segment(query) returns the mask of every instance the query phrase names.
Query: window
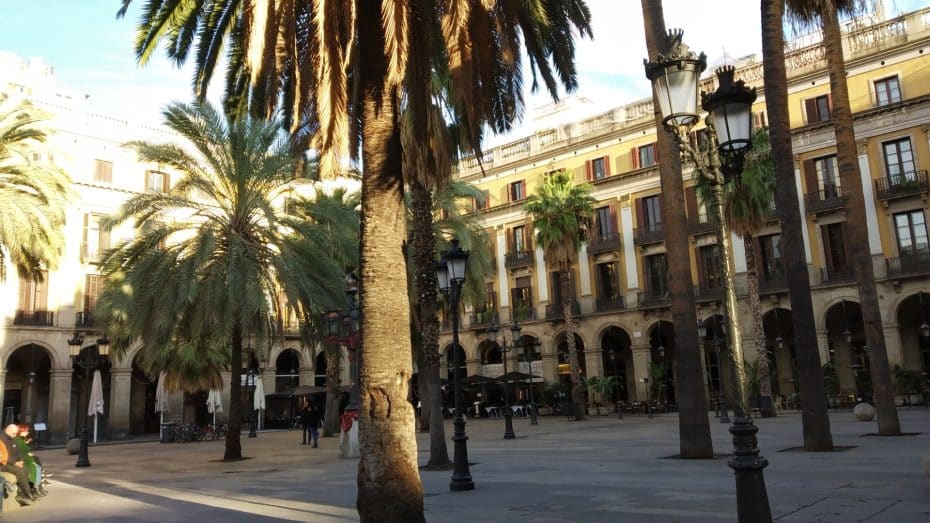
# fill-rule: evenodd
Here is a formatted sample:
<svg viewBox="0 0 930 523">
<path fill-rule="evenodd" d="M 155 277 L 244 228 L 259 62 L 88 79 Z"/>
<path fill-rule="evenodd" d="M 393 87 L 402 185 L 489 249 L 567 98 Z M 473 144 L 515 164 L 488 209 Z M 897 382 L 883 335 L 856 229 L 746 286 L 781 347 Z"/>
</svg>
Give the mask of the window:
<svg viewBox="0 0 930 523">
<path fill-rule="evenodd" d="M 596 264 L 595 268 L 596 286 L 598 297 L 602 300 L 607 301 L 614 300 L 619 297 L 619 280 L 618 275 L 617 262 Z"/>
<path fill-rule="evenodd" d="M 899 255 L 903 256 L 919 254 L 925 254 L 930 252 L 930 244 L 928 244 L 928 237 L 925 216 L 923 210 L 916 210 L 907 212 L 894 214 L 894 221 L 896 232 Z"/>
<path fill-rule="evenodd" d="M 47 308 L 48 286 L 48 276 L 47 272 L 43 271 L 41 281 L 37 280 L 30 280 L 20 279 L 18 310 L 28 315 L 31 315 L 38 311 L 45 311 Z"/>
<path fill-rule="evenodd" d="M 560 271 L 554 271 L 550 273 L 550 278 L 552 293 L 552 298 L 551 303 L 557 305 L 561 304 L 562 294 L 562 280 L 564 276 L 568 278 L 569 293 L 573 299 L 577 295 L 575 291 L 575 287 L 571 272 L 564 273 Z"/>
<path fill-rule="evenodd" d="M 753 130 L 759 130 L 767 127 L 767 119 L 765 111 L 757 111 L 759 112 L 754 112 L 752 117 L 753 123 Z"/>
<path fill-rule="evenodd" d="M 887 176 L 892 185 L 896 185 L 908 181 L 916 181 L 916 168 L 911 143 L 909 137 L 897 140 L 883 143 L 882 147 Z"/>
<path fill-rule="evenodd" d="M 93 214 L 84 214 L 84 226 L 82 248 L 82 258 L 86 261 L 96 261 L 103 251 L 110 248 L 110 231 L 101 225 L 102 216 Z"/>
<path fill-rule="evenodd" d="M 662 221 L 660 200 L 658 194 L 657 196 L 653 196 L 642 198 L 643 216 L 643 221 L 642 228 L 649 230 L 656 230 L 660 228 Z"/>
<path fill-rule="evenodd" d="M 590 161 L 590 173 L 589 180 L 600 180 L 605 178 L 609 175 L 608 166 L 608 157 L 600 157 L 602 158 L 597 158 Z"/>
<path fill-rule="evenodd" d="M 512 229 L 512 242 L 513 252 L 527 251 L 526 232 L 525 226 L 517 226 Z"/>
<path fill-rule="evenodd" d="M 805 100 L 805 105 L 807 116 L 807 121 L 809 124 L 826 121 L 830 120 L 831 116 L 830 107 L 830 95 L 824 95 Z"/>
<path fill-rule="evenodd" d="M 615 225 L 613 222 L 613 214 L 611 208 L 607 206 L 596 208 L 595 215 L 595 221 L 597 237 L 600 238 L 607 238 L 615 233 Z"/>
<path fill-rule="evenodd" d="M 896 103 L 901 101 L 901 94 L 899 81 L 897 76 L 876 80 L 874 83 L 876 98 L 876 105 L 881 106 Z"/>
<path fill-rule="evenodd" d="M 781 278 L 784 274 L 782 262 L 782 255 L 780 245 L 780 234 L 774 234 L 760 237 L 759 239 L 761 250 L 761 258 L 763 273 L 766 280 L 772 280 Z"/>
<path fill-rule="evenodd" d="M 509 185 L 510 202 L 519 201 L 523 200 L 526 196 L 525 189 L 525 182 L 522 180 L 514 182 Z"/>
<path fill-rule="evenodd" d="M 837 159 L 835 155 L 821 158 L 814 160 L 815 172 L 816 172 L 818 189 L 820 192 L 820 198 L 825 199 L 840 196 L 839 188 L 840 182 L 837 165 Z"/>
<path fill-rule="evenodd" d="M 167 192 L 169 188 L 169 179 L 168 174 L 157 171 L 147 171 L 146 176 L 146 191 Z"/>
<path fill-rule="evenodd" d="M 824 245 L 825 263 L 826 267 L 834 273 L 841 273 L 847 270 L 847 260 L 843 230 L 843 223 L 839 222 L 822 226 L 822 233 Z"/>
<path fill-rule="evenodd" d="M 655 143 L 640 147 L 638 152 L 639 156 L 639 167 L 642 168 L 651 166 L 656 164 L 656 144 Z"/>
<path fill-rule="evenodd" d="M 113 166 L 112 162 L 97 159 L 95 160 L 94 181 L 104 183 L 112 183 L 112 172 Z"/>
<path fill-rule="evenodd" d="M 483 196 L 480 198 L 473 198 L 472 205 L 472 210 L 479 210 L 486 209 L 490 208 L 490 192 L 487 190 L 482 191 Z"/>
<path fill-rule="evenodd" d="M 668 284 L 666 254 L 662 253 L 644 257 L 644 264 L 646 291 L 650 296 L 659 296 L 666 295 L 668 291 Z"/>
<path fill-rule="evenodd" d="M 700 275 L 699 279 L 703 288 L 708 289 L 715 289 L 722 286 L 722 262 L 718 245 L 707 245 L 699 248 Z"/>
<path fill-rule="evenodd" d="M 512 307 L 517 310 L 531 308 L 533 305 L 531 277 L 529 275 L 525 277 L 520 277 L 515 279 L 515 288 L 511 289 L 512 295 Z"/>
</svg>

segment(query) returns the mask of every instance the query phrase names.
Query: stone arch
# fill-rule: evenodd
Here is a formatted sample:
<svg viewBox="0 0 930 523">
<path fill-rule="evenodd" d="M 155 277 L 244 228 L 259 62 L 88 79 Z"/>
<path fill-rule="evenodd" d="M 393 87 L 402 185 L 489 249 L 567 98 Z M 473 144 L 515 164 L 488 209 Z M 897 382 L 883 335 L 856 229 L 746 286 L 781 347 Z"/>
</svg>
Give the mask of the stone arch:
<svg viewBox="0 0 930 523">
<path fill-rule="evenodd" d="M 763 329 L 765 336 L 765 346 L 773 398 L 781 397 L 786 398 L 799 393 L 799 389 L 795 339 L 793 317 L 790 309 L 775 306 L 763 313 Z"/>
<path fill-rule="evenodd" d="M 273 352 L 274 356 L 270 359 L 271 367 L 274 371 L 274 387 L 273 391 L 280 391 L 295 387 L 299 385 L 300 370 L 304 367 L 302 353 L 298 348 L 289 347 L 285 347 Z"/>
<path fill-rule="evenodd" d="M 651 400 L 676 404 L 676 351 L 673 322 L 660 318 L 653 322 L 646 330 L 646 339 L 650 349 L 651 366 L 647 375 L 648 382 L 647 395 Z"/>
<path fill-rule="evenodd" d="M 453 360 L 453 344 L 451 341 L 445 345 L 440 352 L 441 363 L 445 370 L 445 374 L 444 378 L 451 382 L 454 377 L 453 372 L 455 368 Z M 459 354 L 462 358 L 460 367 L 459 368 L 459 377 L 463 378 L 467 376 L 467 354 L 460 342 L 458 348 Z M 443 377 L 442 370 L 439 376 Z"/>
<path fill-rule="evenodd" d="M 604 376 L 615 376 L 616 384 L 610 395 L 611 402 L 618 401 L 630 401 L 630 390 L 635 388 L 635 375 L 634 360 L 632 350 L 632 339 L 627 331 L 616 325 L 609 325 L 599 331 L 596 338 L 601 352 L 602 364 L 604 371 Z"/>
<path fill-rule="evenodd" d="M 41 348 L 50 360 L 52 369 L 57 369 L 66 368 L 71 365 L 66 352 L 63 359 L 61 353 L 45 341 L 33 339 L 22 339 L 16 340 L 7 347 L 0 356 L 4 370 L 8 369 L 8 363 L 11 356 L 19 349 L 25 346 L 34 345 Z"/>
<path fill-rule="evenodd" d="M 556 350 L 557 364 L 557 378 L 567 392 L 571 390 L 571 372 L 567 349 L 567 336 L 571 333 L 563 328 L 552 337 L 552 343 Z M 587 364 L 585 356 L 585 351 L 586 345 L 583 338 L 579 333 L 575 332 L 576 353 L 581 372 L 585 376 L 587 376 Z"/>
<path fill-rule="evenodd" d="M 898 301 L 894 318 L 896 322 L 901 346 L 900 361 L 895 363 L 905 370 L 925 373 L 930 373 L 930 293 L 921 290 L 909 294 Z"/>
<path fill-rule="evenodd" d="M 54 357 L 45 344 L 28 342 L 20 343 L 5 356 L 4 363 L 5 373 L 2 410 L 4 423 L 20 422 L 31 423 L 38 421 L 47 422 L 49 418 L 51 405 L 50 388 Z"/>
<path fill-rule="evenodd" d="M 298 358 L 298 363 L 300 368 L 306 368 L 310 366 L 311 360 L 307 350 L 303 346 L 283 345 L 275 344 L 269 352 L 269 362 L 276 362 L 283 352 L 290 350 L 295 352 Z"/>
<path fill-rule="evenodd" d="M 856 302 L 858 305 L 858 295 L 850 294 L 832 298 L 826 301 L 823 306 L 821 315 L 814 320 L 818 323 L 814 326 L 819 330 L 827 330 L 827 321 L 828 315 L 833 307 L 841 304 L 844 300 L 848 302 Z"/>
<path fill-rule="evenodd" d="M 868 352 L 865 348 L 866 343 L 861 310 L 858 300 L 832 300 L 832 305 L 824 311 L 824 327 L 826 331 L 830 368 L 825 376 L 828 395 L 836 395 L 866 401 L 870 400 L 872 388 Z"/>
</svg>

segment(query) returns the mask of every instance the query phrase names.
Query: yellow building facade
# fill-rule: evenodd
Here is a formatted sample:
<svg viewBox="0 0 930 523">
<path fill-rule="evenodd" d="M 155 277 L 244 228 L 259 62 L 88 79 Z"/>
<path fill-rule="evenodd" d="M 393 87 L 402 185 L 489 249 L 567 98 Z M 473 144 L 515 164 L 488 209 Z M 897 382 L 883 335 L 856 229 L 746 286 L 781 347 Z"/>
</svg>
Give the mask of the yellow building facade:
<svg viewBox="0 0 930 523">
<path fill-rule="evenodd" d="M 528 362 L 509 352 L 509 367 L 539 375 L 548 385 L 567 380 L 565 329 L 558 310 L 558 275 L 545 263 L 542 251 L 533 244 L 533 225 L 521 205 L 551 171 L 566 170 L 578 183 L 591 182 L 597 205 L 591 239 L 580 249 L 572 277 L 578 317 L 577 345 L 586 376 L 619 376 L 621 383 L 615 395 L 625 401 L 659 400 L 674 403 L 674 328 L 669 307 L 660 186 L 652 99 L 643 99 L 590 118 L 535 132 L 532 136 L 486 151 L 480 163 L 473 157 L 459 163 L 456 176 L 486 191 L 489 203 L 477 211 L 489 236 L 496 267 L 487 281 L 489 296 L 486 304 L 467 307 L 462 318 L 461 344 L 468 373 L 492 377 L 502 374 L 502 356 L 484 330 L 494 318 L 504 325 L 518 319 L 524 340 L 535 344 L 537 354 Z M 848 27 L 843 40 L 867 214 L 869 246 L 873 257 L 890 365 L 930 375 L 930 346 L 920 327 L 930 321 L 930 244 L 926 227 L 930 139 L 930 8 L 891 19 Z M 847 250 L 848 238 L 843 208 L 845 197 L 837 172 L 828 74 L 821 44 L 789 46 L 786 61 L 794 156 L 793 162 L 805 227 L 803 231 L 822 363 L 832 362 L 837 372 L 830 403 L 838 404 L 870 392 L 869 369 L 855 283 Z M 780 248 L 780 226 L 774 213 L 747 243 L 734 235 L 736 278 L 747 358 L 755 359 L 752 322 L 746 302 L 746 248 L 752 249 L 758 264 L 767 352 L 774 368 L 774 394 L 780 406 L 795 404 L 797 392 L 792 321 Z M 705 208 L 695 193 L 693 173 L 684 167 L 685 199 L 698 318 L 709 328 L 703 347 L 707 391 L 711 400 L 721 393 L 717 323 L 723 310 L 719 251 Z M 737 77 L 760 90 L 753 117 L 757 127 L 766 126 L 761 61 L 753 57 L 737 65 Z M 648 390 L 650 363 L 668 363 L 661 387 Z M 451 360 L 451 335 L 445 328 L 441 344 L 446 362 Z M 711 75 L 703 83 L 703 90 L 714 90 Z M 483 398 L 494 404 L 499 397 Z"/>
</svg>

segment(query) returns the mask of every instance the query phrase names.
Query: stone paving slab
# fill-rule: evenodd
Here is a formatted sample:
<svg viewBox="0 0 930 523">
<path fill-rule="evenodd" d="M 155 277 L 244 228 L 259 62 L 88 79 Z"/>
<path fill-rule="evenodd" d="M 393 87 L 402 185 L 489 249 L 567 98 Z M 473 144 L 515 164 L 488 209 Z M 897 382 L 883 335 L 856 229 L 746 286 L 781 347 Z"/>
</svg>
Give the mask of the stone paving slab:
<svg viewBox="0 0 930 523">
<path fill-rule="evenodd" d="M 538 426 L 530 426 L 526 419 L 515 419 L 516 440 L 504 441 L 502 420 L 468 420 L 468 450 L 476 490 L 469 492 L 449 492 L 450 471 L 422 471 L 427 521 L 436 522 L 486 521 L 591 522 L 693 522 L 736 521 L 735 479 L 724 457 L 708 460 L 666 459 L 679 451 L 677 416 L 666 413 L 651 420 L 643 416 L 597 417 L 574 423 L 559 417 L 542 417 Z M 130 445 L 102 445 L 90 448 L 91 468 L 74 469 L 75 458 L 61 449 L 42 449 L 38 453 L 54 476 L 49 496 L 4 518 L 8 521 L 270 522 L 274 521 L 343 522 L 358 520 L 355 509 L 357 460 L 339 459 L 336 438 L 323 438 L 319 449 L 298 445 L 298 431 L 279 431 L 242 439 L 243 454 L 253 459 L 223 464 L 223 441 L 182 444 L 139 443 Z M 860 437 L 875 430 L 876 424 L 856 422 L 848 411 L 830 412 L 835 444 L 856 447 L 833 453 L 776 452 L 800 444 L 800 417 L 794 413 L 758 421 L 761 452 L 772 464 L 764 471 L 773 514 L 778 521 L 803 522 L 812 521 L 930 522 L 930 479 L 923 473 L 921 461 L 930 446 L 930 409 L 901 409 L 902 429 L 921 434 L 904 437 Z M 716 453 L 726 455 L 732 447 L 726 425 L 710 420 Z M 420 464 L 428 462 L 428 434 L 418 434 Z M 452 425 L 446 424 L 446 434 L 451 437 Z"/>
</svg>

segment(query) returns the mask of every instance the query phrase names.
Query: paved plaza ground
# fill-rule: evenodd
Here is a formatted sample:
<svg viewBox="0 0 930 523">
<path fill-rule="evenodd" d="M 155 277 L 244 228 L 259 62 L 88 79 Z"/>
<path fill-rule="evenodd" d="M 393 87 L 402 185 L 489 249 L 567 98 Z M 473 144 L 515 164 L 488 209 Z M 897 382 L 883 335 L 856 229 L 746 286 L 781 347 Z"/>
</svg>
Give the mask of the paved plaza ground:
<svg viewBox="0 0 930 523">
<path fill-rule="evenodd" d="M 685 460 L 669 458 L 679 452 L 677 415 L 665 414 L 649 419 L 644 416 L 596 417 L 573 423 L 561 417 L 542 417 L 538 426 L 530 426 L 527 419 L 515 419 L 516 440 L 504 441 L 502 420 L 470 420 L 468 448 L 475 491 L 449 492 L 450 471 L 423 471 L 426 517 L 429 522 L 535 521 L 539 522 L 736 521 L 735 481 L 724 457 L 711 460 Z M 177 444 L 152 442 L 100 445 L 90 448 L 91 468 L 78 469 L 63 449 L 43 449 L 38 452 L 54 476 L 49 495 L 34 506 L 22 508 L 4 517 L 8 521 L 149 521 L 153 522 L 276 521 L 342 522 L 358 520 L 355 509 L 357 460 L 339 459 L 336 438 L 321 439 L 320 449 L 298 445 L 299 431 L 262 432 L 257 439 L 242 438 L 244 454 L 252 459 L 222 464 L 223 441 Z M 830 411 L 835 444 L 854 448 L 833 453 L 809 453 L 787 449 L 800 445 L 800 415 L 791 412 L 774 419 L 756 420 L 760 427 L 760 448 L 771 463 L 765 473 L 773 514 L 778 521 L 827 521 L 930 522 L 930 480 L 923 471 L 922 460 L 930 445 L 930 409 L 901 409 L 902 430 L 915 435 L 888 438 L 866 435 L 876 431 L 876 423 L 855 422 L 850 411 Z M 725 455 L 732 448 L 727 426 L 710 417 L 716 451 Z M 428 434 L 418 434 L 421 466 L 428 458 Z"/>
</svg>

